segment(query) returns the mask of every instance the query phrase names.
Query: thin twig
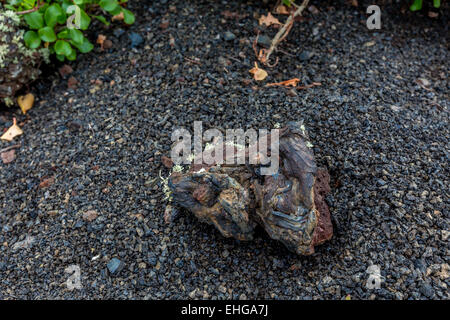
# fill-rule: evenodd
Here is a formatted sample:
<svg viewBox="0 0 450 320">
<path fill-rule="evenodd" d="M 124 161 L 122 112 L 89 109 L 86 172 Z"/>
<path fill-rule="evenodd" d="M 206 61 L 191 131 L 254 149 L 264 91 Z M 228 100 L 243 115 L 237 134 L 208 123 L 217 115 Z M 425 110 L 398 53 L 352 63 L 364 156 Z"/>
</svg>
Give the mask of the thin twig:
<svg viewBox="0 0 450 320">
<path fill-rule="evenodd" d="M 189 62 L 196 64 L 201 65 L 201 62 L 196 60 L 191 59 L 187 57 L 185 57 L 183 58 Z"/>
<path fill-rule="evenodd" d="M 272 41 L 269 49 L 266 54 L 265 54 L 263 63 L 268 63 L 270 56 L 273 52 L 279 43 L 284 40 L 284 39 L 288 34 L 291 29 L 293 24 L 296 17 L 302 14 L 303 10 L 308 6 L 309 0 L 304 0 L 303 2 L 297 9 L 294 13 L 290 15 L 283 26 L 278 32 L 275 36 Z"/>
<path fill-rule="evenodd" d="M 8 151 L 12 149 L 19 148 L 21 147 L 21 144 L 18 144 L 14 145 L 1 149 L 0 152 L 1 153 Z"/>
<path fill-rule="evenodd" d="M 21 15 L 37 11 L 38 10 L 44 5 L 45 5 L 45 3 L 41 3 L 40 0 L 38 0 L 36 6 L 33 8 L 28 10 L 17 12 L 16 13 L 17 15 Z"/>
</svg>

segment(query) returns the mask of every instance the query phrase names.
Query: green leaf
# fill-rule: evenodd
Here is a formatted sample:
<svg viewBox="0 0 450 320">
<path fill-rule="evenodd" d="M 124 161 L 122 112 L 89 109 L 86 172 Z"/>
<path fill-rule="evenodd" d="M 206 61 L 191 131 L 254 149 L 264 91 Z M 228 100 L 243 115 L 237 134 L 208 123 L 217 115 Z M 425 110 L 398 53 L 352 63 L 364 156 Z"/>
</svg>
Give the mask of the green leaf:
<svg viewBox="0 0 450 320">
<path fill-rule="evenodd" d="M 35 0 L 22 0 L 22 2 L 20 3 L 23 8 L 23 9 L 28 10 L 32 9 L 35 5 Z"/>
<path fill-rule="evenodd" d="M 126 9 L 122 8 L 122 10 L 124 17 L 124 22 L 127 24 L 133 24 L 135 22 L 135 18 L 134 14 L 130 11 Z"/>
<path fill-rule="evenodd" d="M 65 60 L 65 56 L 63 55 L 56 54 L 56 58 L 60 61 L 63 62 Z"/>
<path fill-rule="evenodd" d="M 60 39 L 68 39 L 70 38 L 69 29 L 65 28 L 57 34 L 57 38 Z"/>
<path fill-rule="evenodd" d="M 61 5 L 64 12 L 67 13 L 67 8 L 72 5 L 74 4 L 71 1 L 67 0 L 63 0 Z"/>
<path fill-rule="evenodd" d="M 410 5 L 410 10 L 413 11 L 417 11 L 422 9 L 423 0 L 415 0 L 411 6 Z"/>
<path fill-rule="evenodd" d="M 24 39 L 25 43 L 29 48 L 34 49 L 38 48 L 41 43 L 41 40 L 36 32 L 29 30 L 31 31 L 27 31 L 24 35 Z"/>
<path fill-rule="evenodd" d="M 439 0 L 433 0 L 433 5 L 435 8 L 439 8 L 441 4 L 441 1 Z"/>
<path fill-rule="evenodd" d="M 54 47 L 56 54 L 67 56 L 71 55 L 73 50 L 68 42 L 63 40 L 59 40 L 55 43 Z"/>
<path fill-rule="evenodd" d="M 7 2 L 9 5 L 16 6 L 19 4 L 20 4 L 21 0 L 8 0 Z"/>
<path fill-rule="evenodd" d="M 81 12 L 81 30 L 86 30 L 89 26 L 91 19 L 84 10 L 80 10 Z"/>
<path fill-rule="evenodd" d="M 55 3 L 48 7 L 45 12 L 44 17 L 47 26 L 54 27 L 61 19 L 60 17 L 64 15 L 64 13 L 62 9 L 59 4 Z"/>
<path fill-rule="evenodd" d="M 122 10 L 123 9 L 119 6 L 118 6 L 113 10 L 108 12 L 112 15 L 112 16 L 120 14 L 120 13 Z"/>
<path fill-rule="evenodd" d="M 73 3 L 77 5 L 81 5 L 86 1 L 82 0 L 74 0 Z"/>
<path fill-rule="evenodd" d="M 24 15 L 24 19 L 31 29 L 39 29 L 43 27 L 44 25 L 43 14 L 36 11 L 34 12 L 28 13 Z"/>
<path fill-rule="evenodd" d="M 282 0 L 283 4 L 289 7 L 291 6 L 291 0 L 283 0 L 283 2 Z"/>
<path fill-rule="evenodd" d="M 89 41 L 87 38 L 83 37 L 83 43 L 80 45 L 76 44 L 75 42 L 71 41 L 71 44 L 77 48 L 81 53 L 86 53 L 90 51 L 94 48 L 93 44 L 89 42 Z"/>
<path fill-rule="evenodd" d="M 39 37 L 44 41 L 47 42 L 52 42 L 56 40 L 56 36 L 52 27 L 47 26 L 38 30 Z"/>
<path fill-rule="evenodd" d="M 104 16 L 100 15 L 98 16 L 92 16 L 94 17 L 101 22 L 107 26 L 109 26 L 110 25 L 110 21 L 109 23 Z"/>
<path fill-rule="evenodd" d="M 83 39 L 84 37 L 82 32 L 76 29 L 69 29 L 69 33 L 72 40 L 76 43 L 80 45 L 83 43 Z"/>
<path fill-rule="evenodd" d="M 117 0 L 101 0 L 99 3 L 100 7 L 104 9 L 106 11 L 110 13 L 117 9 L 117 7 L 119 7 Z"/>
<path fill-rule="evenodd" d="M 72 50 L 72 53 L 70 55 L 66 56 L 67 59 L 71 61 L 74 61 L 76 58 L 76 51 L 74 50 Z"/>
</svg>

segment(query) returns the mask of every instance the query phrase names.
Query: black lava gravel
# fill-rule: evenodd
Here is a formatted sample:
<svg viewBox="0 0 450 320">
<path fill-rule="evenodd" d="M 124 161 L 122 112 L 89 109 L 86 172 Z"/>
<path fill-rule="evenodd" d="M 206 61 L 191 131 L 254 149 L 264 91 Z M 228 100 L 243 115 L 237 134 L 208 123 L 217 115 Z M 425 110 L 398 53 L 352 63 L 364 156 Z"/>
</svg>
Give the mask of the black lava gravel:
<svg viewBox="0 0 450 320">
<path fill-rule="evenodd" d="M 11 142 L 0 141 L 0 149 L 19 143 L 14 162 L 0 165 L 0 299 L 54 299 L 173 299 L 177 298 L 212 299 L 316 299 L 320 298 L 405 299 L 449 299 L 449 156 L 448 10 L 442 9 L 439 18 L 431 19 L 424 13 L 401 12 L 400 4 L 382 6 L 382 30 L 367 30 L 364 0 L 357 9 L 344 1 L 313 1 L 320 13 L 308 10 L 273 56 L 280 60 L 262 83 L 253 81 L 249 72 L 255 60 L 252 44 L 258 30 L 270 39 L 278 30 L 259 27 L 256 14 L 265 14 L 271 8 L 260 1 L 131 1 L 130 8 L 138 13 L 136 25 L 97 30 L 90 35 L 93 43 L 100 32 L 113 42 L 113 47 L 102 52 L 97 44 L 94 52 L 80 56 L 72 74 L 79 84 L 68 89 L 68 80 L 53 72 L 29 89 L 37 96 L 34 108 L 25 116 L 14 110 L 3 110 L 0 115 L 0 128 L 8 128 L 14 115 L 25 133 Z M 161 163 L 161 156 L 169 154 L 172 130 L 180 125 L 192 130 L 194 120 L 202 120 L 205 128 L 268 128 L 296 119 L 305 119 L 319 164 L 330 170 L 332 191 L 328 199 L 335 229 L 334 239 L 318 247 L 314 256 L 298 257 L 260 231 L 251 244 L 223 238 L 212 226 L 202 224 L 186 212 L 171 225 L 164 224 L 163 215 L 166 204 L 158 176 L 170 173 Z M 304 90 L 264 87 L 264 83 L 281 81 L 297 77 L 304 86 L 318 81 L 323 85 Z M 69 288 L 67 281 L 75 277 L 64 270 L 73 265 L 80 267 L 81 287 Z M 372 287 L 375 276 L 381 287 Z M 227 10 L 238 15 L 222 14 Z"/>
</svg>

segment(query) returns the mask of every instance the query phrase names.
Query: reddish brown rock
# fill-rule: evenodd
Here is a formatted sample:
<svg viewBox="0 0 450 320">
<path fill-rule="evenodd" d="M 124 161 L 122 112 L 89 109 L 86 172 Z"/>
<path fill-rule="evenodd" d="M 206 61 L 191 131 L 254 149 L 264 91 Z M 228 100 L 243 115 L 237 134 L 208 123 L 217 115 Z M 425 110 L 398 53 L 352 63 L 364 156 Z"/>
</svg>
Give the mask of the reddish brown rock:
<svg viewBox="0 0 450 320">
<path fill-rule="evenodd" d="M 167 168 L 170 169 L 172 168 L 174 164 L 172 160 L 169 158 L 165 156 L 162 156 L 161 159 L 162 164 Z"/>
</svg>

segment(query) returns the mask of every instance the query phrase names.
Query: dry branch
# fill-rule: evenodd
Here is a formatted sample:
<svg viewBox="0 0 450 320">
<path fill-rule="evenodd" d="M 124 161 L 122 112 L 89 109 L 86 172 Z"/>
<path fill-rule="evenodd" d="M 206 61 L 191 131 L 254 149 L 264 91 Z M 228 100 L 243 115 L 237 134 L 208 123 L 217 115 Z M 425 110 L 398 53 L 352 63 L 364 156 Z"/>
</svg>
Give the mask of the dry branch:
<svg viewBox="0 0 450 320">
<path fill-rule="evenodd" d="M 301 15 L 303 11 L 307 6 L 309 2 L 309 0 L 304 0 L 302 4 L 301 5 L 297 7 L 297 9 L 294 13 L 290 15 L 283 26 L 278 32 L 273 39 L 271 43 L 270 47 L 264 55 L 261 60 L 262 63 L 267 64 L 269 60 L 271 55 L 278 45 L 278 44 L 284 40 L 290 31 L 293 25 L 294 21 L 296 17 Z"/>
</svg>

